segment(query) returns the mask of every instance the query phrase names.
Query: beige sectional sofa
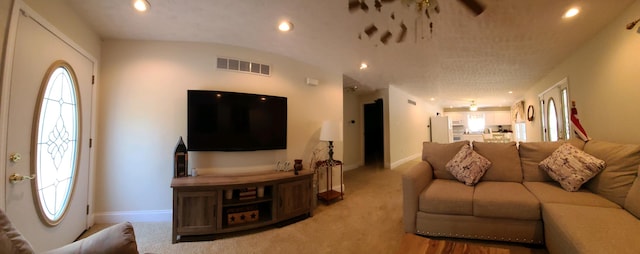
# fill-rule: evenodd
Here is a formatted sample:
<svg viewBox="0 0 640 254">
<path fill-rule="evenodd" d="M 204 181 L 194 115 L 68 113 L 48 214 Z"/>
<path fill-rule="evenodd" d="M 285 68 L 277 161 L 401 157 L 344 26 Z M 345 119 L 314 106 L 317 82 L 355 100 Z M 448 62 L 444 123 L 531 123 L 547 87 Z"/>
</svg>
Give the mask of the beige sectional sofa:
<svg viewBox="0 0 640 254">
<path fill-rule="evenodd" d="M 405 231 L 428 236 L 479 239 L 535 244 L 545 244 L 550 253 L 640 253 L 640 181 L 638 175 L 640 168 L 640 145 L 628 145 L 597 141 L 584 142 L 577 140 L 570 140 L 572 145 L 595 157 L 605 161 L 607 167 L 575 192 L 566 191 L 537 165 L 561 146 L 562 142 L 500 143 L 473 142 L 473 150 L 490 161 L 491 165 L 476 185 L 470 186 L 461 183 L 444 167 L 467 142 L 465 141 L 448 144 L 424 142 L 423 147 L 422 161 L 403 173 L 403 217 Z"/>
<path fill-rule="evenodd" d="M 91 254 L 95 253 L 108 254 L 136 254 L 138 253 L 134 230 L 132 224 L 128 222 L 123 222 L 111 226 L 91 235 L 64 246 L 44 252 L 44 254 Z M 0 208 L 0 254 L 31 254 L 36 253 L 31 245 L 13 225 L 4 212 Z"/>
</svg>

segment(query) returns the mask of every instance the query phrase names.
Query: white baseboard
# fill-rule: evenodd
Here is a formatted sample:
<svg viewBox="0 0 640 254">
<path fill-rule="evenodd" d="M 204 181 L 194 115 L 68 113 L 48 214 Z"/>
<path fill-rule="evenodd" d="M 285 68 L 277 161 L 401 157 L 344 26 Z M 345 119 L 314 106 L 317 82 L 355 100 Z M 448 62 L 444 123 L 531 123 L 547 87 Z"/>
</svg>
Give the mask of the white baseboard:
<svg viewBox="0 0 640 254">
<path fill-rule="evenodd" d="M 125 221 L 134 222 L 168 222 L 172 221 L 172 210 L 145 210 L 141 211 L 124 211 L 114 212 L 94 213 L 94 221 L 99 224 L 106 223 L 117 223 Z"/>
<path fill-rule="evenodd" d="M 415 159 L 420 157 L 422 154 L 420 153 L 416 153 L 418 154 L 415 154 L 397 161 L 396 161 L 392 163 L 390 168 L 393 169 L 407 162 Z"/>
<path fill-rule="evenodd" d="M 352 164 L 350 165 L 344 165 L 343 170 L 343 171 L 347 171 L 355 169 L 360 167 L 364 165 L 356 165 Z"/>
</svg>

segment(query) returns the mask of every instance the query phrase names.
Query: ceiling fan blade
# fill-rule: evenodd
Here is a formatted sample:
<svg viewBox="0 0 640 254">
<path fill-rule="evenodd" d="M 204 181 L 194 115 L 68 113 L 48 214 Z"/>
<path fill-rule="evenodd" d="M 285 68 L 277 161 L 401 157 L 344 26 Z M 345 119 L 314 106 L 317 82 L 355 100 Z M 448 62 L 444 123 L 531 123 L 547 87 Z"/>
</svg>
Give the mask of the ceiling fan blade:
<svg viewBox="0 0 640 254">
<path fill-rule="evenodd" d="M 380 41 L 384 44 L 386 45 L 389 39 L 392 35 L 393 34 L 389 31 L 386 31 L 381 37 Z"/>
<path fill-rule="evenodd" d="M 375 4 L 374 5 L 377 11 L 380 12 L 381 10 L 382 5 L 380 1 L 381 0 L 375 0 Z"/>
<path fill-rule="evenodd" d="M 362 2 L 361 0 L 360 6 L 363 11 L 368 12 L 369 8 L 367 4 L 366 4 L 364 0 Z"/>
<path fill-rule="evenodd" d="M 476 0 L 458 0 L 462 3 L 469 9 L 477 16 L 484 12 L 485 8 L 485 6 L 478 1 Z"/>
<path fill-rule="evenodd" d="M 367 34 L 369 38 L 370 37 L 378 31 L 377 27 L 373 24 L 372 24 L 367 27 L 366 27 L 364 31 L 365 31 L 365 34 Z"/>
<path fill-rule="evenodd" d="M 348 4 L 348 8 L 350 12 L 356 11 L 359 7 L 360 9 L 360 4 L 359 0 L 350 0 Z"/>
<path fill-rule="evenodd" d="M 400 25 L 401 29 L 401 31 L 396 42 L 399 43 L 403 42 L 406 36 L 407 30 L 407 29 L 406 25 L 402 22 Z"/>
</svg>

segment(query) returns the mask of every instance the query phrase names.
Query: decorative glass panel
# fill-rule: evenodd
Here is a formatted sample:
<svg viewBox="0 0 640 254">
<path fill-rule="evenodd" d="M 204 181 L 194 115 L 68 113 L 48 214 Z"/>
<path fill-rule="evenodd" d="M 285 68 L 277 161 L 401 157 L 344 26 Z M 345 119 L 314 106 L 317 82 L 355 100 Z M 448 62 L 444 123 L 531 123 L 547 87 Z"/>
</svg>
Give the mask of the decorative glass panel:
<svg viewBox="0 0 640 254">
<path fill-rule="evenodd" d="M 568 97 L 568 93 L 567 88 L 563 88 L 561 92 L 562 98 L 563 115 L 564 125 L 564 131 L 565 139 L 568 140 L 570 139 L 570 135 L 571 131 L 570 132 L 569 116 L 569 109 L 568 104 L 569 106 Z"/>
<path fill-rule="evenodd" d="M 66 212 L 73 188 L 76 174 L 79 149 L 78 143 L 79 139 L 79 113 L 77 91 L 73 71 L 69 65 L 63 62 L 56 62 L 51 66 L 43 83 L 44 87 L 39 98 L 39 111 L 36 115 L 35 152 L 36 193 L 38 198 L 38 205 L 43 219 L 50 225 L 55 225 L 59 223 Z"/>
<path fill-rule="evenodd" d="M 515 123 L 515 131 L 516 141 L 525 142 L 526 140 L 526 124 L 523 122 L 519 123 Z"/>
<path fill-rule="evenodd" d="M 558 140 L 559 135 L 558 134 L 558 123 L 556 107 L 553 99 L 550 99 L 548 105 L 548 125 L 549 141 L 553 142 Z"/>
</svg>

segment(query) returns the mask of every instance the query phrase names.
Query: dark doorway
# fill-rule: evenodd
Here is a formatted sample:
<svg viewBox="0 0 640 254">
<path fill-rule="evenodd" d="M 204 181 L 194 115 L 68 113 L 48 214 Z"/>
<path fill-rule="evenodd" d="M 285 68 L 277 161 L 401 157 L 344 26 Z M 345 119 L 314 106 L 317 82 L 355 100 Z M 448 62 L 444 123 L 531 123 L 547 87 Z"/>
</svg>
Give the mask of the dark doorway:
<svg viewBox="0 0 640 254">
<path fill-rule="evenodd" d="M 384 167 L 384 135 L 383 112 L 383 99 L 378 99 L 373 103 L 364 105 L 364 149 L 365 165 L 369 166 Z"/>
</svg>

